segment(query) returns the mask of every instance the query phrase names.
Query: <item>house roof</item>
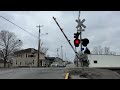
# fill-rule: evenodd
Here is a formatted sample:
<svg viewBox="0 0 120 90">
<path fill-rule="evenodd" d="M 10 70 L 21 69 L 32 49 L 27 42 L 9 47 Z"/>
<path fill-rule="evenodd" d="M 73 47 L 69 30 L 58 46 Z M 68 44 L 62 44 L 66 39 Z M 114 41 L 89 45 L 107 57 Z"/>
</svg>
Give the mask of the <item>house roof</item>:
<svg viewBox="0 0 120 90">
<path fill-rule="evenodd" d="M 28 48 L 26 49 L 25 49 L 14 52 L 14 54 L 18 54 L 31 52 L 36 53 L 39 51 L 33 48 Z M 45 53 L 41 52 L 39 53 L 43 54 Z"/>
<path fill-rule="evenodd" d="M 57 57 L 55 58 L 61 60 L 63 60 L 61 58 Z"/>
<path fill-rule="evenodd" d="M 55 57 L 45 57 L 46 60 L 52 62 L 56 61 L 55 60 Z"/>
<path fill-rule="evenodd" d="M 45 57 L 45 59 L 52 60 L 56 59 L 54 58 L 56 57 Z"/>
<path fill-rule="evenodd" d="M 44 58 L 50 61 L 63 61 L 61 58 L 57 57 L 46 57 Z"/>
</svg>

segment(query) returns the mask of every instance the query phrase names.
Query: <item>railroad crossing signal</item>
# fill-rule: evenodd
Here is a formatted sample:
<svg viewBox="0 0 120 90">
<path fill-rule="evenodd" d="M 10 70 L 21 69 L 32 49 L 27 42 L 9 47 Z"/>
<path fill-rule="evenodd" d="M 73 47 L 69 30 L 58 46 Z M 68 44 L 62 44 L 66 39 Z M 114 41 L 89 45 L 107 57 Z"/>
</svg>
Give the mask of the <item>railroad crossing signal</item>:
<svg viewBox="0 0 120 90">
<path fill-rule="evenodd" d="M 78 33 L 74 33 L 74 39 L 75 37 L 74 43 L 75 47 L 79 47 L 80 41 L 78 38 L 80 34 L 81 33 L 76 32 Z"/>
<path fill-rule="evenodd" d="M 90 50 L 86 47 L 86 50 L 83 52 L 86 54 L 91 54 Z"/>
<path fill-rule="evenodd" d="M 81 51 L 85 50 L 83 49 L 85 48 L 81 48 Z"/>
<path fill-rule="evenodd" d="M 78 40 L 78 38 L 80 34 L 81 33 L 76 32 L 78 33 L 74 33 L 74 38 L 77 38 Z"/>
<path fill-rule="evenodd" d="M 76 38 L 74 41 L 74 43 L 75 47 L 79 47 L 80 41 L 80 40 Z"/>
<path fill-rule="evenodd" d="M 85 47 L 89 44 L 89 40 L 86 38 L 81 40 L 82 41 L 82 45 Z"/>
<path fill-rule="evenodd" d="M 86 27 L 83 23 L 85 20 L 84 18 L 81 22 L 80 18 L 79 20 L 76 20 L 76 21 L 78 24 L 76 28 L 78 28 L 82 26 L 83 28 L 87 28 Z"/>
</svg>

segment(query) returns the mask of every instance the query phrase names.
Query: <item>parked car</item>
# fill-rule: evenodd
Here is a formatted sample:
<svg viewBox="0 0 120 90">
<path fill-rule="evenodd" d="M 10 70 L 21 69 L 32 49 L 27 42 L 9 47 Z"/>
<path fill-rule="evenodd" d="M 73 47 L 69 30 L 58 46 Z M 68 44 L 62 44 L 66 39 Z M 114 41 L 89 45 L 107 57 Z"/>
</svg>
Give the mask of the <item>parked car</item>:
<svg viewBox="0 0 120 90">
<path fill-rule="evenodd" d="M 61 64 L 57 66 L 61 67 L 65 67 L 67 66 L 63 64 Z"/>
<path fill-rule="evenodd" d="M 58 64 L 53 64 L 55 63 L 51 64 L 51 67 L 58 67 Z"/>
</svg>

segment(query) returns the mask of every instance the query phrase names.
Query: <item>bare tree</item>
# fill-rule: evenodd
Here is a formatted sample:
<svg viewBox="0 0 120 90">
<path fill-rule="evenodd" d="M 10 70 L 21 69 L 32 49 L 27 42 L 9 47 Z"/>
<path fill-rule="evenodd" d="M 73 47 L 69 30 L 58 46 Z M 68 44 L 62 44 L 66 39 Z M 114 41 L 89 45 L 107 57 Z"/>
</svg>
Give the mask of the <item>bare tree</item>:
<svg viewBox="0 0 120 90">
<path fill-rule="evenodd" d="M 21 46 L 22 45 L 22 41 L 16 38 L 15 34 L 11 32 L 3 30 L 0 32 L 0 54 L 1 56 L 4 60 L 4 67 L 6 67 L 6 64 L 8 60 L 8 57 L 10 57 L 10 55 L 13 55 L 13 52 L 18 50 Z"/>
<path fill-rule="evenodd" d="M 110 47 L 104 47 L 104 54 L 108 55 L 111 54 L 113 53 L 111 52 L 110 51 Z"/>
<path fill-rule="evenodd" d="M 48 49 L 49 48 L 43 47 L 42 47 L 41 49 L 41 53 L 42 51 L 46 56 Z"/>
<path fill-rule="evenodd" d="M 116 55 L 116 52 L 111 52 L 108 54 L 112 55 Z"/>
<path fill-rule="evenodd" d="M 51 55 L 47 54 L 46 57 L 49 57 Z"/>
<path fill-rule="evenodd" d="M 93 47 L 92 55 L 93 54 L 101 54 L 112 55 L 116 55 L 116 52 L 112 52 L 110 49 L 110 47 L 104 47 L 103 49 L 100 45 L 98 46 Z"/>
<path fill-rule="evenodd" d="M 48 48 L 43 46 L 43 43 L 42 40 L 40 45 L 41 45 L 40 51 L 46 55 L 47 54 Z"/>
<path fill-rule="evenodd" d="M 99 55 L 104 54 L 103 50 L 104 51 L 102 47 L 100 45 L 98 46 L 93 47 L 92 54 L 98 54 L 96 55 L 100 54 Z"/>
<path fill-rule="evenodd" d="M 113 55 L 116 55 L 116 52 L 112 52 Z"/>
<path fill-rule="evenodd" d="M 96 45 L 94 48 L 93 46 L 92 54 L 99 54 L 98 49 L 98 47 Z"/>
<path fill-rule="evenodd" d="M 98 52 L 100 55 L 103 54 L 103 49 L 99 44 L 98 48 Z"/>
</svg>

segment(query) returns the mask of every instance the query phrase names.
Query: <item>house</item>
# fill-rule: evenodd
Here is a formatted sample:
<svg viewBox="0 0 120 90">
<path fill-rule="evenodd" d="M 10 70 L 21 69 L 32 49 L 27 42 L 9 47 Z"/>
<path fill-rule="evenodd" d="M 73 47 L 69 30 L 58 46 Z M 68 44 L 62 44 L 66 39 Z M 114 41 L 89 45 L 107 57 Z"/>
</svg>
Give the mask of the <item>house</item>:
<svg viewBox="0 0 120 90">
<path fill-rule="evenodd" d="M 59 66 L 65 66 L 65 61 L 64 61 L 60 58 L 58 57 L 57 56 L 52 64 L 57 64 Z"/>
<path fill-rule="evenodd" d="M 38 50 L 37 50 L 33 48 L 26 48 L 28 49 L 19 50 L 21 51 L 14 52 L 13 65 L 13 67 L 37 67 L 38 63 Z M 40 53 L 39 62 L 39 66 L 42 67 L 48 66 L 45 64 L 49 61 L 45 60 L 45 54 L 41 52 Z"/>
<path fill-rule="evenodd" d="M 44 58 L 48 61 L 47 65 L 50 66 L 54 61 L 55 63 L 55 57 L 46 57 Z"/>
<path fill-rule="evenodd" d="M 58 57 L 56 57 L 55 60 L 55 62 L 57 62 L 61 65 L 62 65 L 64 61 L 60 58 Z"/>
</svg>

